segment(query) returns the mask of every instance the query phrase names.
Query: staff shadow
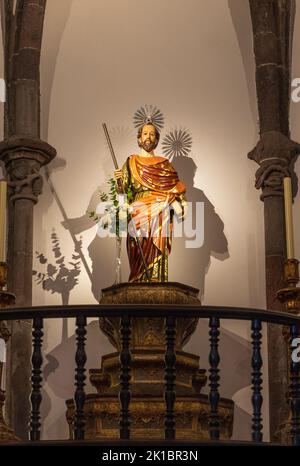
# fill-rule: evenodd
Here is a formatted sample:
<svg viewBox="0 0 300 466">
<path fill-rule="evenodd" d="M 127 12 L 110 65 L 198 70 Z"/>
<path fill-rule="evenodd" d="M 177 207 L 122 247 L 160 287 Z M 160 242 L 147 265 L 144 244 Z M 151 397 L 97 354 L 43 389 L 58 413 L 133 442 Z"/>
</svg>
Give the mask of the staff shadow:
<svg viewBox="0 0 300 466">
<path fill-rule="evenodd" d="M 92 267 L 91 272 L 91 291 L 96 301 L 99 302 L 102 287 L 103 288 L 113 285 L 116 275 L 116 237 L 112 237 L 108 235 L 104 237 L 100 237 L 97 233 L 97 227 L 95 221 L 89 217 L 89 212 L 95 212 L 100 200 L 99 192 L 107 192 L 107 183 L 100 184 L 92 195 L 86 212 L 82 216 L 70 219 L 66 222 L 62 222 L 62 225 L 67 229 L 71 229 L 74 234 L 77 235 L 92 228 L 95 228 L 95 236 L 87 248 L 89 256 L 91 260 Z M 126 269 L 126 256 L 122 261 L 122 272 L 124 277 L 124 269 Z"/>
</svg>

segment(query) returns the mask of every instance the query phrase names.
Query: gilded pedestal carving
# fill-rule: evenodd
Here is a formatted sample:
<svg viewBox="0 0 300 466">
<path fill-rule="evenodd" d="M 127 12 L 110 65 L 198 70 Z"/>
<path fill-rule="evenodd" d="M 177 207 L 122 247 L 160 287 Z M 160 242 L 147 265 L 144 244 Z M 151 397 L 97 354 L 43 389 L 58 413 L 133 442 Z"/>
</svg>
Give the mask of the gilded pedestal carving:
<svg viewBox="0 0 300 466">
<path fill-rule="evenodd" d="M 164 318 L 132 318 L 132 329 L 131 352 L 132 358 L 131 381 L 131 401 L 130 405 L 131 421 L 131 438 L 148 439 L 164 439 L 164 418 L 165 408 L 164 393 L 165 341 Z M 177 319 L 176 350 L 176 400 L 175 407 L 176 439 L 209 439 L 209 416 L 210 408 L 207 395 L 200 394 L 207 379 L 204 369 L 200 369 L 199 357 L 186 352 L 182 349 L 196 329 L 198 319 L 184 318 Z M 118 351 L 102 357 L 101 369 L 90 369 L 90 380 L 98 393 L 88 395 L 85 403 L 86 425 L 86 439 L 119 439 L 119 403 L 118 399 L 120 366 L 118 349 L 120 349 L 119 328 L 119 318 L 100 318 L 100 327 Z M 130 303 L 135 304 L 145 303 L 176 304 L 199 304 L 197 289 L 178 283 L 169 282 L 165 284 L 155 283 L 136 282 L 116 285 L 102 290 L 101 303 L 110 304 Z M 232 432 L 233 416 L 233 401 L 221 398 L 219 407 L 221 438 L 230 438 Z M 70 437 L 73 438 L 74 400 L 67 400 L 67 418 L 70 428 Z"/>
<path fill-rule="evenodd" d="M 299 283 L 299 261 L 296 259 L 288 259 L 284 265 L 284 282 L 286 286 L 277 291 L 276 298 L 285 305 L 286 312 L 299 316 L 300 310 L 300 289 L 298 285 Z M 278 440 L 283 444 L 291 444 L 291 412 L 289 412 L 288 419 L 280 425 L 278 431 L 275 433 Z M 286 346 L 287 368 L 287 372 L 286 376 L 287 380 L 287 385 L 289 384 L 290 374 L 291 351 L 289 345 L 290 332 L 289 327 L 283 326 L 283 335 L 285 340 Z M 287 405 L 290 401 L 290 394 L 288 389 L 286 396 Z"/>
</svg>

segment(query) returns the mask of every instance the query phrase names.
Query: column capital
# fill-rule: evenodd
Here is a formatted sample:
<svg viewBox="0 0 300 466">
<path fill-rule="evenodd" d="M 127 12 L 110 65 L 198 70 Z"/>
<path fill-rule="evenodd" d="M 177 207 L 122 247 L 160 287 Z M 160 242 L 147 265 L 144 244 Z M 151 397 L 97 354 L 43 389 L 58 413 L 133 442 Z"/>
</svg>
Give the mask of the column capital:
<svg viewBox="0 0 300 466">
<path fill-rule="evenodd" d="M 283 178 L 287 176 L 295 178 L 294 168 L 294 164 L 297 157 L 300 152 L 300 144 L 293 141 L 280 132 L 276 131 L 269 131 L 263 133 L 254 149 L 248 153 L 248 158 L 256 162 L 259 166 L 255 176 L 255 185 L 256 189 L 262 189 L 262 193 L 260 197 L 262 201 L 267 197 L 274 196 L 283 196 Z"/>
<path fill-rule="evenodd" d="M 39 139 L 22 137 L 23 136 L 13 136 L 0 142 L 0 158 L 4 163 L 7 174 L 8 185 L 9 189 L 9 197 L 12 202 L 18 199 L 26 199 L 30 200 L 35 204 L 38 200 L 38 196 L 42 191 L 42 178 L 40 171 L 41 166 L 48 164 L 56 155 L 56 150 L 47 143 Z"/>
</svg>

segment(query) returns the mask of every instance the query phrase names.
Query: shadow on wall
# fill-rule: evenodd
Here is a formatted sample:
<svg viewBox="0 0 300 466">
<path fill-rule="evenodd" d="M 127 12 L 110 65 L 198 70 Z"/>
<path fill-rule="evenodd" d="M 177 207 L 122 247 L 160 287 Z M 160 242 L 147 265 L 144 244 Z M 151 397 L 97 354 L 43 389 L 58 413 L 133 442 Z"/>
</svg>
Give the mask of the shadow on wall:
<svg viewBox="0 0 300 466">
<path fill-rule="evenodd" d="M 68 434 L 68 426 L 65 416 L 66 408 L 65 401 L 74 396 L 74 386 L 76 335 L 69 337 L 63 336 L 61 343 L 45 356 L 47 361 L 44 367 L 43 372 L 44 383 L 42 393 L 43 400 L 41 410 L 44 429 L 43 438 L 66 438 Z M 251 347 L 250 342 L 225 329 L 220 328 L 220 344 L 219 351 L 221 356 L 220 367 L 220 396 L 232 399 L 251 384 Z M 88 360 L 87 369 L 100 367 L 100 355 L 115 351 L 100 330 L 98 320 L 91 322 L 87 327 L 87 344 L 86 348 Z M 233 438 L 237 440 L 250 440 L 251 416 L 248 409 L 249 400 L 242 398 L 240 402 L 235 405 Z M 192 339 L 185 348 L 186 351 L 196 354 L 201 354 L 200 367 L 208 370 L 209 341 L 208 336 L 208 324 L 206 320 L 200 320 L 197 330 L 197 339 Z M 95 389 L 87 382 L 86 393 L 95 393 Z M 203 389 L 203 393 L 208 393 L 209 389 L 208 385 Z M 47 425 L 47 415 L 51 420 L 51 424 Z"/>
<path fill-rule="evenodd" d="M 42 54 L 41 61 L 41 73 L 42 91 L 41 95 L 43 112 L 42 115 L 41 127 L 42 139 L 48 141 L 49 114 L 50 102 L 53 83 L 56 67 L 57 59 L 62 38 L 71 13 L 72 5 L 74 0 L 65 0 L 63 1 L 53 1 L 47 2 L 45 19 Z"/>
<path fill-rule="evenodd" d="M 65 169 L 66 163 L 64 159 L 56 157 L 48 166 L 44 166 L 40 173 L 43 175 L 43 191 L 38 202 L 35 207 L 34 226 L 34 246 L 36 249 L 40 249 L 44 248 L 48 241 L 49 235 L 51 234 L 48 229 L 45 228 L 45 222 L 43 221 L 46 217 L 52 205 L 55 200 L 50 186 L 48 182 L 48 176 L 53 173 L 58 172 Z M 39 297 L 39 302 L 34 304 L 46 304 L 45 302 L 46 294 L 44 294 Z M 37 261 L 34 262 L 34 267 L 37 267 Z"/>
<path fill-rule="evenodd" d="M 110 187 L 107 180 L 113 175 L 114 167 L 110 152 L 107 144 L 106 144 L 103 157 L 102 164 L 103 173 L 105 181 L 95 189 L 91 196 L 89 203 L 86 210 L 80 217 L 70 218 L 62 222 L 63 227 L 70 231 L 71 234 L 78 235 L 92 228 L 95 228 L 95 236 L 87 248 L 92 265 L 92 269 L 88 275 L 91 281 L 91 291 L 96 301 L 99 302 L 101 289 L 113 285 L 116 277 L 116 238 L 107 236 L 101 238 L 97 235 L 95 221 L 89 217 L 89 212 L 96 212 L 96 208 L 100 201 L 100 192 L 108 193 Z M 116 154 L 120 154 L 124 152 L 124 148 L 136 143 L 136 135 L 134 131 L 126 126 L 116 126 L 109 129 L 114 148 Z M 122 273 L 124 277 L 129 276 L 129 269 L 126 256 L 123 250 L 124 262 L 122 258 Z M 119 166 L 122 166 L 123 161 L 119 159 Z M 123 241 L 124 245 L 127 242 Z"/>
<path fill-rule="evenodd" d="M 219 390 L 221 396 L 226 398 L 235 399 L 237 394 L 251 385 L 251 345 L 249 341 L 224 328 L 220 327 L 220 340 L 219 344 L 220 364 L 220 385 Z M 208 371 L 209 367 L 208 359 L 209 357 L 209 336 L 208 321 L 204 319 L 199 321 L 198 327 L 194 336 L 185 348 L 186 351 L 201 355 L 200 366 Z M 251 434 L 251 418 L 248 407 L 250 401 L 243 396 L 238 404 L 235 401 L 234 418 L 233 439 L 238 440 L 250 440 Z M 203 388 L 203 393 L 209 393 L 209 383 Z"/>
<path fill-rule="evenodd" d="M 192 158 L 186 156 L 174 158 L 172 162 L 181 179 L 185 182 L 187 190 L 187 200 L 193 204 L 188 215 L 195 216 L 195 210 L 196 202 L 202 202 L 204 206 L 204 244 L 197 248 L 186 248 L 185 241 L 193 238 L 174 238 L 172 252 L 170 256 L 170 280 L 179 281 L 199 288 L 201 297 L 204 293 L 204 287 L 205 275 L 209 265 L 211 255 L 221 260 L 229 258 L 227 240 L 224 234 L 224 224 L 215 211 L 214 207 L 201 190 L 194 187 L 194 178 L 197 167 Z M 67 332 L 63 331 L 61 341 L 46 357 L 48 362 L 44 369 L 45 385 L 44 385 L 42 414 L 44 419 L 51 419 L 51 424 L 46 425 L 43 435 L 47 438 L 66 437 L 68 431 L 64 413 L 66 409 L 65 400 L 73 397 L 74 389 L 74 376 L 75 334 L 68 339 Z M 101 288 L 112 285 L 115 273 L 115 266 L 114 262 L 116 245 L 115 238 L 100 238 L 96 233 L 94 238 L 88 247 L 88 252 L 92 262 L 91 278 L 93 295 L 98 302 Z M 100 356 L 112 349 L 106 338 L 99 330 L 98 321 L 93 321 L 88 327 L 87 343 L 88 363 L 88 368 L 100 367 Z M 64 221 L 63 226 L 71 231 L 73 235 L 78 235 L 91 228 L 95 228 L 95 223 L 85 212 L 82 216 Z M 238 378 L 235 373 L 235 377 L 223 377 L 226 384 L 222 386 L 222 396 L 230 397 L 238 391 L 248 385 L 248 379 L 244 377 Z M 238 360 L 227 363 L 233 367 L 237 367 L 238 371 L 244 367 L 240 365 L 241 357 L 240 347 L 236 348 L 234 339 L 228 339 L 225 354 L 235 354 Z M 94 212 L 99 201 L 99 191 L 107 191 L 108 186 L 106 182 L 93 192 L 86 212 Z M 199 347 L 199 339 L 197 341 L 194 353 L 203 356 L 207 350 L 208 341 L 201 337 L 201 343 L 205 342 L 205 347 Z M 104 169 L 107 178 L 107 168 L 112 164 L 105 164 Z M 87 388 L 87 392 L 96 390 Z M 197 225 L 193 222 L 193 229 Z M 204 335 L 200 327 L 199 331 Z M 61 281 L 60 286 L 64 287 Z M 234 387 L 229 386 L 234 383 Z"/>
<path fill-rule="evenodd" d="M 42 286 L 44 290 L 53 293 L 58 293 L 61 297 L 61 304 L 65 306 L 69 304 L 70 293 L 76 286 L 79 280 L 78 278 L 81 272 L 80 264 L 81 252 L 81 240 L 76 243 L 71 262 L 66 259 L 61 250 L 61 247 L 59 239 L 54 229 L 51 234 L 52 250 L 54 258 L 53 264 L 43 253 L 36 252 L 36 255 L 39 262 L 39 270 L 33 270 L 33 275 L 37 284 Z M 68 335 L 68 319 L 63 319 L 63 323 L 62 338 Z"/>
<path fill-rule="evenodd" d="M 183 225 L 189 223 L 197 230 L 204 228 L 204 244 L 196 247 L 186 247 L 186 242 L 194 239 L 186 236 L 184 225 L 183 227 L 184 233 L 182 237 L 173 238 L 172 250 L 169 260 L 169 280 L 184 283 L 199 289 L 201 299 L 204 294 L 205 288 L 205 278 L 210 262 L 211 255 L 220 260 L 224 260 L 229 257 L 227 240 L 224 234 L 224 224 L 215 211 L 214 207 L 202 191 L 194 186 L 194 178 L 197 168 L 194 160 L 186 155 L 179 155 L 173 150 L 174 156 L 172 163 L 179 176 L 185 182 L 187 191 L 186 195 L 187 199 L 192 205 L 188 213 L 187 218 Z M 103 172 L 105 181 L 93 192 L 86 210 L 81 216 L 74 218 L 68 218 L 52 183 L 51 176 L 47 178 L 52 193 L 55 198 L 64 220 L 61 224 L 70 232 L 76 244 L 76 236 L 92 228 L 95 228 L 95 236 L 87 248 L 92 264 L 92 271 L 87 270 L 91 283 L 91 289 L 95 300 L 99 302 L 101 289 L 110 286 L 114 283 L 116 272 L 116 239 L 111 237 L 100 238 L 97 234 L 94 220 L 89 217 L 88 212 L 95 212 L 100 199 L 99 193 L 108 191 L 108 178 L 113 172 L 113 166 L 108 147 L 105 147 L 103 163 Z M 122 148 L 127 147 L 135 142 L 135 133 L 127 127 L 113 127 L 110 131 L 116 153 L 123 153 Z M 48 174 L 64 169 L 66 162 L 62 159 L 57 159 L 50 164 Z M 168 147 L 172 149 L 185 145 L 187 152 L 191 147 L 191 138 L 187 140 L 183 140 L 170 142 Z M 127 257 L 123 246 L 122 257 L 122 276 L 127 278 L 129 269 Z M 196 216 L 196 203 L 202 203 L 204 207 L 204 222 Z M 85 257 L 81 257 L 84 267 L 86 263 Z M 199 219 L 201 224 L 197 225 Z"/>
<path fill-rule="evenodd" d="M 193 229 L 198 228 L 196 224 L 196 203 L 204 203 L 204 243 L 201 247 L 193 248 L 186 248 L 186 240 L 190 241 L 194 238 L 186 237 L 185 231 L 182 237 L 174 238 L 169 263 L 169 280 L 181 282 L 199 288 L 201 297 L 204 293 L 204 279 L 210 263 L 210 255 L 222 261 L 229 257 L 227 240 L 224 234 L 224 224 L 215 211 L 214 207 L 201 190 L 194 187 L 194 178 L 197 166 L 191 157 L 176 157 L 172 162 L 181 179 L 185 182 L 187 190 L 187 200 L 193 204 L 188 213 Z M 88 247 L 88 251 L 92 264 L 91 278 L 93 294 L 98 303 L 101 289 L 112 285 L 115 274 L 115 263 L 113 259 L 116 255 L 116 240 L 110 237 L 100 238 L 96 233 L 94 238 Z M 77 235 L 95 226 L 95 222 L 86 213 L 79 217 L 69 219 L 63 222 L 63 226 Z M 94 212 L 100 200 L 99 191 L 107 191 L 107 183 L 104 183 L 95 190 L 91 198 L 86 212 Z M 123 276 L 125 266 L 124 262 L 122 268 Z M 202 223 L 199 228 L 203 227 Z"/>
<path fill-rule="evenodd" d="M 43 429 L 43 438 L 49 439 L 62 438 L 67 438 L 68 434 L 68 426 L 65 415 L 66 411 L 65 401 L 74 397 L 76 337 L 74 333 L 70 338 L 63 334 L 61 343 L 46 355 L 46 361 L 43 371 L 43 382 L 41 412 Z M 98 320 L 94 320 L 87 325 L 87 339 L 86 343 L 87 363 L 87 380 L 86 393 L 97 391 L 89 384 L 88 371 L 91 368 L 96 368 L 100 367 L 101 355 L 114 351 L 114 349 L 100 330 Z M 47 416 L 52 423 L 47 425 Z"/>
<path fill-rule="evenodd" d="M 186 234 L 181 237 L 173 238 L 172 250 L 169 261 L 169 267 L 170 273 L 169 280 L 181 282 L 198 288 L 200 292 L 199 295 L 202 299 L 205 289 L 205 274 L 207 273 L 211 256 L 223 261 L 229 257 L 228 248 L 228 243 L 224 233 L 224 225 L 222 221 L 215 211 L 214 207 L 205 195 L 203 191 L 194 186 L 194 178 L 197 168 L 197 166 L 192 158 L 188 157 L 175 157 L 172 162 L 174 167 L 177 171 L 180 179 L 186 184 L 186 200 L 192 203 L 192 209 L 190 208 L 187 215 L 186 222 L 192 222 L 194 230 L 197 226 L 197 231 L 203 228 L 204 240 L 202 247 L 192 248 L 186 248 L 186 242 L 194 238 L 188 238 Z M 196 208 L 196 203 L 203 203 L 204 211 L 204 224 L 196 225 L 201 219 L 197 219 Z"/>
<path fill-rule="evenodd" d="M 115 277 L 116 238 L 112 237 L 108 237 L 100 238 L 95 231 L 95 236 L 88 247 L 88 253 L 92 263 L 91 277 L 91 288 L 93 295 L 97 302 L 99 302 L 101 289 L 113 285 Z M 79 217 L 66 220 L 61 224 L 75 235 L 77 235 L 91 228 L 95 228 L 96 222 L 91 219 L 87 213 L 86 213 Z M 95 212 L 100 200 L 99 192 L 107 192 L 107 183 L 105 182 L 96 189 L 93 193 L 87 208 L 87 212 Z"/>
<path fill-rule="evenodd" d="M 228 0 L 228 5 L 233 25 L 236 35 L 244 69 L 245 80 L 247 85 L 249 106 L 251 108 L 251 112 L 255 129 L 257 124 L 258 116 L 256 100 L 255 69 L 255 63 L 253 47 L 253 36 L 249 2 L 238 0 Z"/>
</svg>

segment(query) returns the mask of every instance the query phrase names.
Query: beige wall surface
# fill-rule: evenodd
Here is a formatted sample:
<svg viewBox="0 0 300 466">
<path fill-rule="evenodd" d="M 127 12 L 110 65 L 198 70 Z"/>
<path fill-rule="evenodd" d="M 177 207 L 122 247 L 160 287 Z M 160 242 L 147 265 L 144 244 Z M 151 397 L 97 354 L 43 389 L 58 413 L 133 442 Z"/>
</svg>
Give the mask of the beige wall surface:
<svg viewBox="0 0 300 466">
<path fill-rule="evenodd" d="M 34 304 L 85 303 L 96 303 L 101 289 L 115 282 L 115 239 L 99 239 L 96 234 L 97 227 L 87 220 L 85 213 L 95 205 L 98 189 L 103 187 L 113 167 L 100 123 L 105 121 L 109 127 L 119 163 L 137 150 L 132 115 L 144 104 L 157 106 L 165 116 L 161 137 L 176 129 L 184 129 L 193 137 L 189 159 L 173 159 L 180 176 L 188 185 L 187 198 L 204 202 L 205 215 L 204 244 L 196 249 L 186 249 L 183 239 L 175 239 L 171 256 L 169 279 L 189 284 L 199 288 L 203 304 L 264 308 L 265 304 L 264 283 L 264 256 L 263 205 L 254 186 L 255 164 L 247 159 L 247 154 L 256 144 L 258 137 L 253 54 L 249 7 L 246 0 L 76 0 L 48 0 L 42 56 L 42 136 L 58 150 L 57 160 L 49 167 L 53 184 L 60 203 L 54 198 L 46 178 L 43 193 L 35 209 L 34 250 L 47 257 L 48 263 L 55 264 L 50 234 L 55 230 L 66 265 L 70 270 L 74 245 L 69 232 L 62 223 L 64 210 L 78 239 L 82 238 L 82 250 L 92 274 L 92 283 L 83 265 L 69 296 L 61 296 L 68 277 L 63 277 L 46 291 L 34 281 Z M 74 323 L 58 320 L 45 326 L 45 383 L 43 391 L 43 438 L 67 437 L 68 433 L 65 417 L 65 400 L 73 395 L 73 373 Z M 234 438 L 247 439 L 250 435 L 250 329 L 245 323 L 223 321 L 221 331 L 222 377 L 221 394 L 235 400 Z M 112 349 L 100 331 L 95 320 L 88 325 L 88 368 L 99 367 L 101 356 Z M 207 323 L 201 323 L 186 349 L 201 355 L 201 367 L 207 367 Z M 300 4 L 297 0 L 298 8 L 295 27 L 293 77 L 300 76 L 299 62 Z M 292 139 L 299 140 L 300 103 L 291 106 Z M 268 439 L 267 386 L 267 368 L 265 364 L 264 406 L 265 434 Z M 122 266 L 123 281 L 127 280 L 128 272 L 125 243 L 123 241 Z M 299 226 L 299 195 L 295 202 L 295 226 Z M 47 267 L 36 258 L 34 267 L 41 273 Z M 262 349 L 266 360 L 266 337 Z M 295 241 L 299 257 L 300 241 Z M 161 143 L 156 151 L 162 153 Z"/>
</svg>

